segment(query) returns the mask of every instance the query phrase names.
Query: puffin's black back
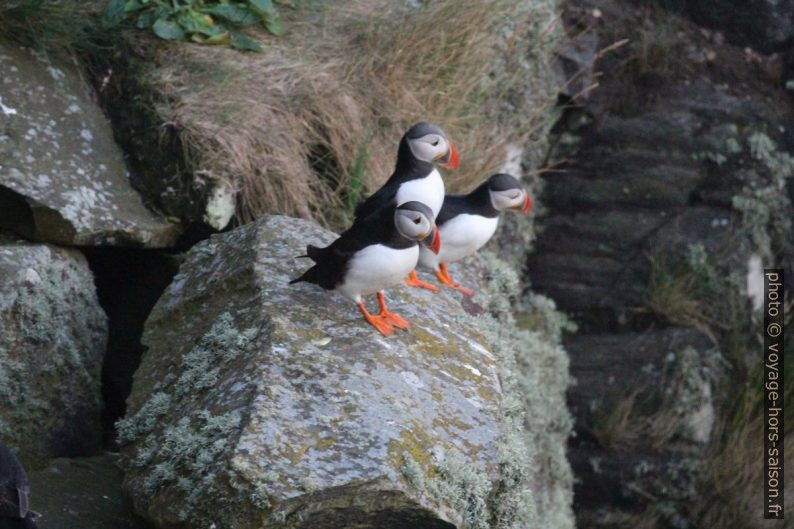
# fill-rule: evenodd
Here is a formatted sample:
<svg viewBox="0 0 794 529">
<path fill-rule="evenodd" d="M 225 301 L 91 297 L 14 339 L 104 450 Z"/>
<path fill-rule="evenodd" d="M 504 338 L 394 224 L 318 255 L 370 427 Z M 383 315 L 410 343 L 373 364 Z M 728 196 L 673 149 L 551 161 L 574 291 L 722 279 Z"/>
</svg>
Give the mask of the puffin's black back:
<svg viewBox="0 0 794 529">
<path fill-rule="evenodd" d="M 461 214 L 471 214 L 491 218 L 499 216 L 499 211 L 494 208 L 490 198 L 488 182 L 486 181 L 470 193 L 463 195 L 446 195 L 440 212 L 436 220 L 437 225 L 440 227 L 447 222 Z"/>
<path fill-rule="evenodd" d="M 29 509 L 29 480 L 23 468 L 15 456 L 0 442 L 0 529 L 25 528 L 37 528 Z"/>
<path fill-rule="evenodd" d="M 491 176 L 473 191 L 464 195 L 446 195 L 440 212 L 436 220 L 437 225 L 441 226 L 453 218 L 461 214 L 471 214 L 489 218 L 495 218 L 501 213 L 493 207 L 489 191 L 504 191 L 510 189 L 521 189 L 521 183 L 511 175 L 504 173 L 498 173 Z"/>
<path fill-rule="evenodd" d="M 362 202 L 358 204 L 355 210 L 355 218 L 367 217 L 388 205 L 393 204 L 400 185 L 405 182 L 427 176 L 434 169 L 432 164 L 418 159 L 414 156 L 408 144 L 408 138 L 420 137 L 426 134 L 423 127 L 430 126 L 425 123 L 419 123 L 410 129 L 402 138 L 399 145 L 395 170 L 387 181 L 379 190 Z"/>
<path fill-rule="evenodd" d="M 325 248 L 319 248 L 312 245 L 307 245 L 307 256 L 313 260 L 316 264 L 299 277 L 290 281 L 290 284 L 304 281 L 317 284 L 323 288 L 331 290 L 344 281 L 350 260 L 357 252 L 371 245 L 382 244 L 392 248 L 408 248 L 418 243 L 401 235 L 397 230 L 394 224 L 394 216 L 397 204 L 389 204 L 366 217 L 356 219 L 351 227 L 340 235 L 335 241 Z"/>
</svg>

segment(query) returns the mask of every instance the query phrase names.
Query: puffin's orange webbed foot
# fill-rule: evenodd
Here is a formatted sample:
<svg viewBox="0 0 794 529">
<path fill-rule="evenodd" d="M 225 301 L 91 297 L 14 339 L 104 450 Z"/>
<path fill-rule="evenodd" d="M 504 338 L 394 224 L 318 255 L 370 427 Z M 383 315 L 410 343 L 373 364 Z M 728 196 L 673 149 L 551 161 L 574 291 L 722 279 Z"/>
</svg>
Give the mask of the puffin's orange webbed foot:
<svg viewBox="0 0 794 529">
<path fill-rule="evenodd" d="M 476 293 L 474 291 L 459 285 L 453 280 L 449 274 L 447 267 L 445 263 L 440 263 L 440 270 L 435 272 L 435 274 L 441 283 L 461 292 L 468 296 L 472 296 Z"/>
<path fill-rule="evenodd" d="M 385 336 L 393 335 L 394 329 L 390 323 L 386 319 L 379 315 L 373 315 L 369 313 L 363 303 L 359 301 L 358 306 L 367 322 L 369 323 Z"/>
<path fill-rule="evenodd" d="M 380 312 L 378 316 L 382 318 L 388 323 L 395 327 L 402 329 L 406 329 L 410 328 L 410 322 L 409 322 L 400 316 L 389 311 L 386 306 L 384 293 L 378 291 L 377 295 L 380 308 Z"/>
<path fill-rule="evenodd" d="M 414 270 L 409 274 L 409 278 L 405 280 L 405 284 L 409 286 L 417 287 L 422 288 L 436 292 L 438 292 L 439 288 L 432 284 L 423 281 L 419 279 L 415 270 Z"/>
</svg>

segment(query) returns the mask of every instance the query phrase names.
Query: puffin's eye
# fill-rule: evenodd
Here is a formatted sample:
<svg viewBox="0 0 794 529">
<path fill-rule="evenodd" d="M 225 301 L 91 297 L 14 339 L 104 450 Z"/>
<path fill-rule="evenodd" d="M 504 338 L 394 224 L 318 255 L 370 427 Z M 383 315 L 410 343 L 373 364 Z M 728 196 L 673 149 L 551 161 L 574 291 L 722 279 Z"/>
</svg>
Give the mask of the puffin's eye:
<svg viewBox="0 0 794 529">
<path fill-rule="evenodd" d="M 414 224 L 418 225 L 419 223 L 420 225 L 421 219 L 417 217 L 413 220 Z"/>
<path fill-rule="evenodd" d="M 437 138 L 431 145 L 435 147 L 436 146 L 438 146 L 439 142 L 439 141 Z"/>
</svg>

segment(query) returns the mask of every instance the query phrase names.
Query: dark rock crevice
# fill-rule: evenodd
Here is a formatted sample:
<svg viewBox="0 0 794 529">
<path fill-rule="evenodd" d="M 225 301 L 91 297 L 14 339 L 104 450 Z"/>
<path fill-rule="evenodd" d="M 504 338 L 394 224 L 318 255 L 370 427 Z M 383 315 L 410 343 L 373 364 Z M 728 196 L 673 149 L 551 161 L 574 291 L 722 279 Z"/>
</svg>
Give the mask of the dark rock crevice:
<svg viewBox="0 0 794 529">
<path fill-rule="evenodd" d="M 82 250 L 94 275 L 99 301 L 108 318 L 108 342 L 102 369 L 102 395 L 103 399 L 102 422 L 105 448 L 114 449 L 116 440 L 115 422 L 125 415 L 126 401 L 131 389 L 133 376 L 144 350 L 141 340 L 144 323 L 155 303 L 178 270 L 180 256 L 167 251 L 100 247 L 86 247 Z"/>
<path fill-rule="evenodd" d="M 24 237 L 29 240 L 33 240 L 32 234 L 35 234 L 35 227 L 33 211 L 29 203 L 24 196 L 4 186 L 0 186 L 0 228 Z"/>
</svg>

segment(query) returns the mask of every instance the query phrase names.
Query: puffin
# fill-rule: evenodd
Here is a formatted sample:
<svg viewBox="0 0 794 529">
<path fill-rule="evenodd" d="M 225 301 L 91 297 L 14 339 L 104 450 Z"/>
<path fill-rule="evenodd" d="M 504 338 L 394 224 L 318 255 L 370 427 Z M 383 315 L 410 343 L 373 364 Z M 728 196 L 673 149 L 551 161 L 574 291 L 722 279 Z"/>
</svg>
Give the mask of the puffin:
<svg viewBox="0 0 794 529">
<path fill-rule="evenodd" d="M 440 240 L 433 213 L 429 206 L 417 201 L 411 201 L 398 205 L 388 205 L 366 217 L 357 220 L 331 244 L 323 249 L 309 244 L 303 257 L 309 257 L 316 264 L 289 283 L 309 282 L 328 290 L 334 290 L 356 303 L 367 322 L 385 336 L 393 335 L 394 328 L 408 329 L 411 323 L 387 309 L 383 289 L 398 283 L 415 267 L 418 261 L 420 240 L 429 245 L 430 252 L 439 252 Z M 380 311 L 377 315 L 369 313 L 362 298 L 376 292 Z"/>
<path fill-rule="evenodd" d="M 29 501 L 30 487 L 27 475 L 17 459 L 6 446 L 0 443 L 0 529 L 36 529 L 37 525 L 34 520 L 34 514 L 29 509 Z"/>
<path fill-rule="evenodd" d="M 459 285 L 449 275 L 446 263 L 455 262 L 473 254 L 489 241 L 495 232 L 501 212 L 509 209 L 521 211 L 526 215 L 531 211 L 532 201 L 529 195 L 522 187 L 518 180 L 509 174 L 498 173 L 491 176 L 473 191 L 463 195 L 447 195 L 436 221 L 442 242 L 439 252 L 430 253 L 420 248 L 419 264 L 423 267 L 432 269 L 440 282 L 469 296 L 475 292 Z"/>
<path fill-rule="evenodd" d="M 410 127 L 401 138 L 398 149 L 396 166 L 391 176 L 381 188 L 358 205 L 355 210 L 355 218 L 363 218 L 389 205 L 416 201 L 427 205 L 435 218 L 441 210 L 445 194 L 444 182 L 436 166 L 448 169 L 458 169 L 459 159 L 457 151 L 444 132 L 439 126 L 425 122 L 419 122 Z M 432 290 L 439 290 L 435 286 L 420 280 L 412 269 L 405 283 L 411 286 L 418 286 Z"/>
</svg>

